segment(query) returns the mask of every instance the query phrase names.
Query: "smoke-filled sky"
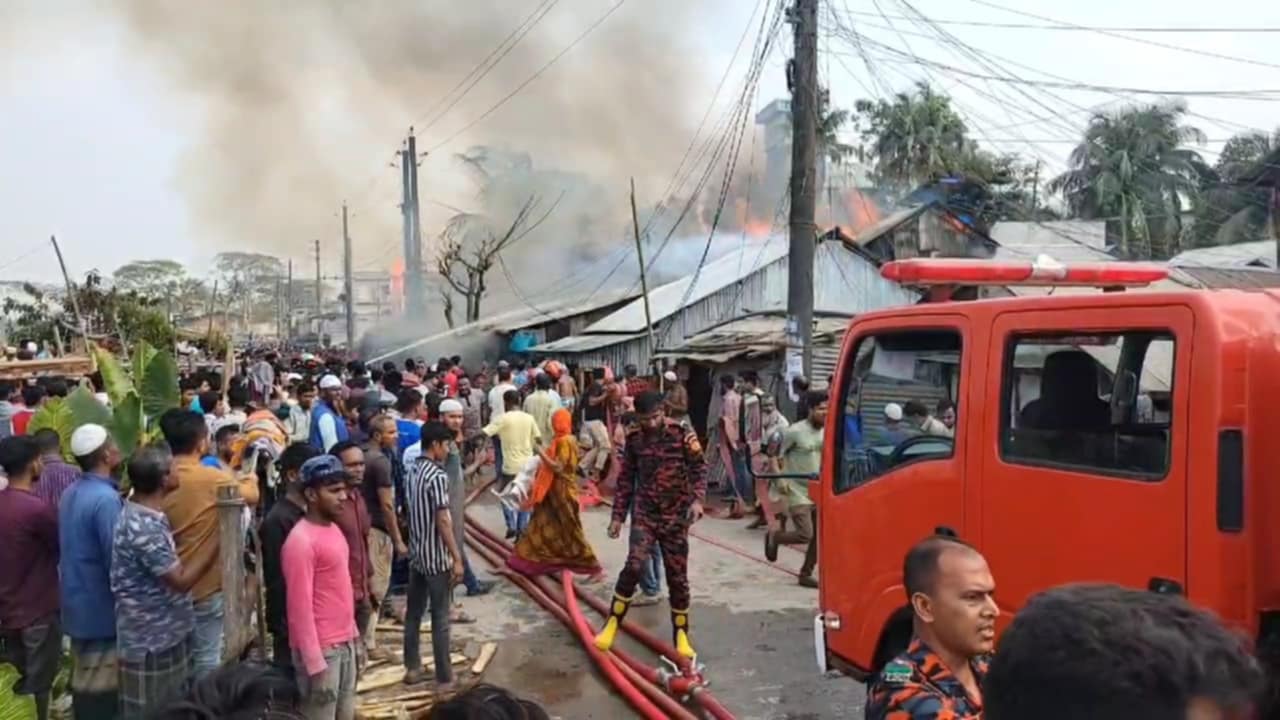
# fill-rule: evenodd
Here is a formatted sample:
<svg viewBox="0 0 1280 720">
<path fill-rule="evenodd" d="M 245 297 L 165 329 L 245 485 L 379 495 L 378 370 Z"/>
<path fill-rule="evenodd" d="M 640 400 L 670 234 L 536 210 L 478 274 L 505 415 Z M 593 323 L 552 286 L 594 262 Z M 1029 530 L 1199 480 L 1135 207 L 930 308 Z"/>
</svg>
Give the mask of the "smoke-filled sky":
<svg viewBox="0 0 1280 720">
<path fill-rule="evenodd" d="M 161 0 L 17 0 L 0 4 L 0 280 L 57 278 L 56 262 L 39 245 L 57 232 L 72 271 L 109 270 L 132 258 L 172 257 L 200 268 L 220 249 L 258 250 L 306 261 L 309 241 L 323 240 L 326 273 L 338 272 L 339 205 L 350 201 L 357 267 L 384 268 L 399 251 L 399 171 L 388 166 L 409 124 L 419 127 L 422 150 L 450 140 L 422 161 L 423 234 L 432 237 L 455 207 L 479 211 L 474 179 L 454 157 L 479 143 L 528 154 L 537 169 L 575 175 L 602 192 L 610 219 L 622 210 L 628 177 L 636 176 L 643 207 L 659 199 L 757 3 L 746 0 L 630 0 L 543 75 L 486 119 L 454 137 L 613 6 L 613 0 L 559 0 L 530 33 L 468 96 L 430 123 L 439 99 L 543 1 L 476 0 L 460 3 L 414 0 L 299 0 L 186 3 Z M 1276 88 L 1280 70 L 1204 57 L 1092 33 L 947 25 L 944 29 L 976 48 L 1079 81 L 1140 88 Z M 1061 116 L 1045 120 L 1045 107 L 1019 102 L 1010 88 L 903 62 L 901 57 L 872 52 L 874 69 L 838 38 L 823 37 L 822 73 L 837 107 L 923 78 L 950 91 L 980 143 L 1044 159 L 1048 174 L 1058 171 L 1073 139 L 1062 123 L 1081 126 L 1088 114 L 1064 105 Z M 1069 7 L 1044 0 L 1000 4 L 1077 23 L 1096 25 L 1280 25 L 1280 5 L 1220 0 L 1208 14 L 1202 4 L 1084 0 Z M 911 12 L 901 0 L 835 0 L 824 5 L 850 14 L 867 38 L 940 62 L 985 73 L 905 18 Z M 1274 103 L 1197 97 L 1190 104 L 1210 138 L 1209 159 L 1227 136 L 1246 127 L 1270 129 L 1280 122 Z M 1274 34 L 1141 35 L 1155 41 L 1277 63 Z M 970 0 L 923 0 L 910 5 L 938 20 L 1036 22 Z M 761 83 L 758 106 L 785 93 L 782 69 L 791 41 L 786 29 Z M 1117 105 L 1115 94 L 1058 89 L 1081 106 Z M 624 239 L 602 232 L 599 241 L 577 239 L 612 253 Z M 746 69 L 741 57 L 731 76 L 736 87 Z"/>
</svg>

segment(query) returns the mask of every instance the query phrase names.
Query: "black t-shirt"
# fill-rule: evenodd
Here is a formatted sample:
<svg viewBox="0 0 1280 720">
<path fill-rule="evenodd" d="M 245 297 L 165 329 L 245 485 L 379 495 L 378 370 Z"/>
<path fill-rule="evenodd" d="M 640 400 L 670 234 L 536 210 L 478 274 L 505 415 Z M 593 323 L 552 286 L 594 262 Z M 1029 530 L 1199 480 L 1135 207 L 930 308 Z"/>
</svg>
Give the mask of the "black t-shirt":
<svg viewBox="0 0 1280 720">
<path fill-rule="evenodd" d="M 393 463 L 398 462 L 390 458 L 379 448 L 369 446 L 365 448 L 366 458 L 366 466 L 365 473 L 361 487 L 370 516 L 371 527 L 388 533 L 388 528 L 383 515 L 381 501 L 378 495 L 378 488 L 394 488 L 394 473 Z"/>
<path fill-rule="evenodd" d="M 603 383 L 599 381 L 593 381 L 587 390 L 586 396 L 588 401 L 584 403 L 583 418 L 586 421 L 594 421 L 607 422 L 607 402 L 602 400 L 599 404 L 592 405 L 590 401 L 596 398 L 602 398 L 605 394 Z"/>
</svg>

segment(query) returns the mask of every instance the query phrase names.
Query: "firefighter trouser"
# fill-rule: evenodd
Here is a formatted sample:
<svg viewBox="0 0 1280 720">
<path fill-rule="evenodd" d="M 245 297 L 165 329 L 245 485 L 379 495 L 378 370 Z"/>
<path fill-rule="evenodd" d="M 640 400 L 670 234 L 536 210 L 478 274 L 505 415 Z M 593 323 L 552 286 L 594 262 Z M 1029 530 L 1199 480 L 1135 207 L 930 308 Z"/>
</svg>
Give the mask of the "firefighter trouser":
<svg viewBox="0 0 1280 720">
<path fill-rule="evenodd" d="M 690 603 L 690 591 L 687 574 L 689 549 L 687 521 L 637 515 L 632 518 L 630 533 L 628 557 L 618 579 L 615 590 L 619 597 L 630 598 L 634 595 L 643 567 L 656 546 L 660 549 L 669 589 L 669 603 L 672 610 L 688 610 Z"/>
</svg>

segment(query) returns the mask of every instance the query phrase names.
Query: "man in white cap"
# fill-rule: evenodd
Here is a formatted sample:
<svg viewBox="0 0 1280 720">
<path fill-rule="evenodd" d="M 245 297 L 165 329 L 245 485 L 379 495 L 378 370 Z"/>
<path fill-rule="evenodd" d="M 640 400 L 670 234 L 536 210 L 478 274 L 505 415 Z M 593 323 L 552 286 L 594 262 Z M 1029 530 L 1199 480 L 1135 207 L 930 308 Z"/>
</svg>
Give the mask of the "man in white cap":
<svg viewBox="0 0 1280 720">
<path fill-rule="evenodd" d="M 493 584 L 478 580 L 469 564 L 464 541 L 464 526 L 466 492 L 463 462 L 463 452 L 465 409 L 460 401 L 450 398 L 441 402 L 439 409 L 441 420 L 453 435 L 453 439 L 448 446 L 448 453 L 444 467 L 449 481 L 450 512 L 455 520 L 453 527 L 459 550 L 462 555 L 464 569 L 463 582 L 468 596 L 484 595 L 491 590 Z M 466 617 L 455 617 L 454 622 L 466 622 Z"/>
<path fill-rule="evenodd" d="M 884 406 L 885 428 L 883 432 L 884 444 L 895 446 L 900 444 L 910 437 L 910 433 L 901 425 L 904 415 L 902 405 L 890 402 Z"/>
<path fill-rule="evenodd" d="M 71 639 L 72 673 L 70 681 L 74 715 L 79 718 L 116 717 L 118 701 L 118 687 L 115 604 L 110 582 L 110 563 L 115 527 L 123 505 L 114 473 L 122 461 L 121 455 L 105 428 L 92 423 L 75 428 L 69 446 L 83 472 L 82 476 L 64 492 L 59 508 L 59 532 L 62 617 L 64 630 Z"/>
<path fill-rule="evenodd" d="M 335 444 L 349 439 L 347 427 L 339 407 L 342 388 L 342 382 L 335 376 L 331 374 L 322 377 L 319 383 L 319 396 L 313 406 L 311 416 L 310 444 L 326 454 Z"/>
<path fill-rule="evenodd" d="M 670 419 L 674 420 L 687 428 L 690 427 L 688 414 L 689 410 L 689 400 L 687 390 L 680 381 L 678 376 L 673 370 L 669 370 L 664 373 L 666 414 Z"/>
</svg>

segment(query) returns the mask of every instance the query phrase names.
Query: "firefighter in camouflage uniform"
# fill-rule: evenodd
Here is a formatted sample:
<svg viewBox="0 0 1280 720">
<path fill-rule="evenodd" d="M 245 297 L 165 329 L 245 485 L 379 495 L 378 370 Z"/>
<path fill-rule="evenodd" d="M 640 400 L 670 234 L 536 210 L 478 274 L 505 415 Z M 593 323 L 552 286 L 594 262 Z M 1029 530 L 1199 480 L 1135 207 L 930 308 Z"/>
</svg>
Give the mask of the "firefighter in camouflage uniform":
<svg viewBox="0 0 1280 720">
<path fill-rule="evenodd" d="M 663 394 L 649 390 L 635 398 L 636 423 L 628 430 L 623 448 L 611 523 L 608 530 L 609 537 L 617 539 L 633 503 L 628 557 L 617 581 L 609 619 L 595 641 L 597 648 L 610 650 L 636 590 L 642 567 L 656 544 L 660 548 L 669 587 L 674 646 L 683 657 L 693 658 L 695 653 L 689 639 L 688 531 L 691 525 L 702 518 L 706 484 L 706 467 L 702 448 L 695 433 L 663 415 Z"/>
</svg>

